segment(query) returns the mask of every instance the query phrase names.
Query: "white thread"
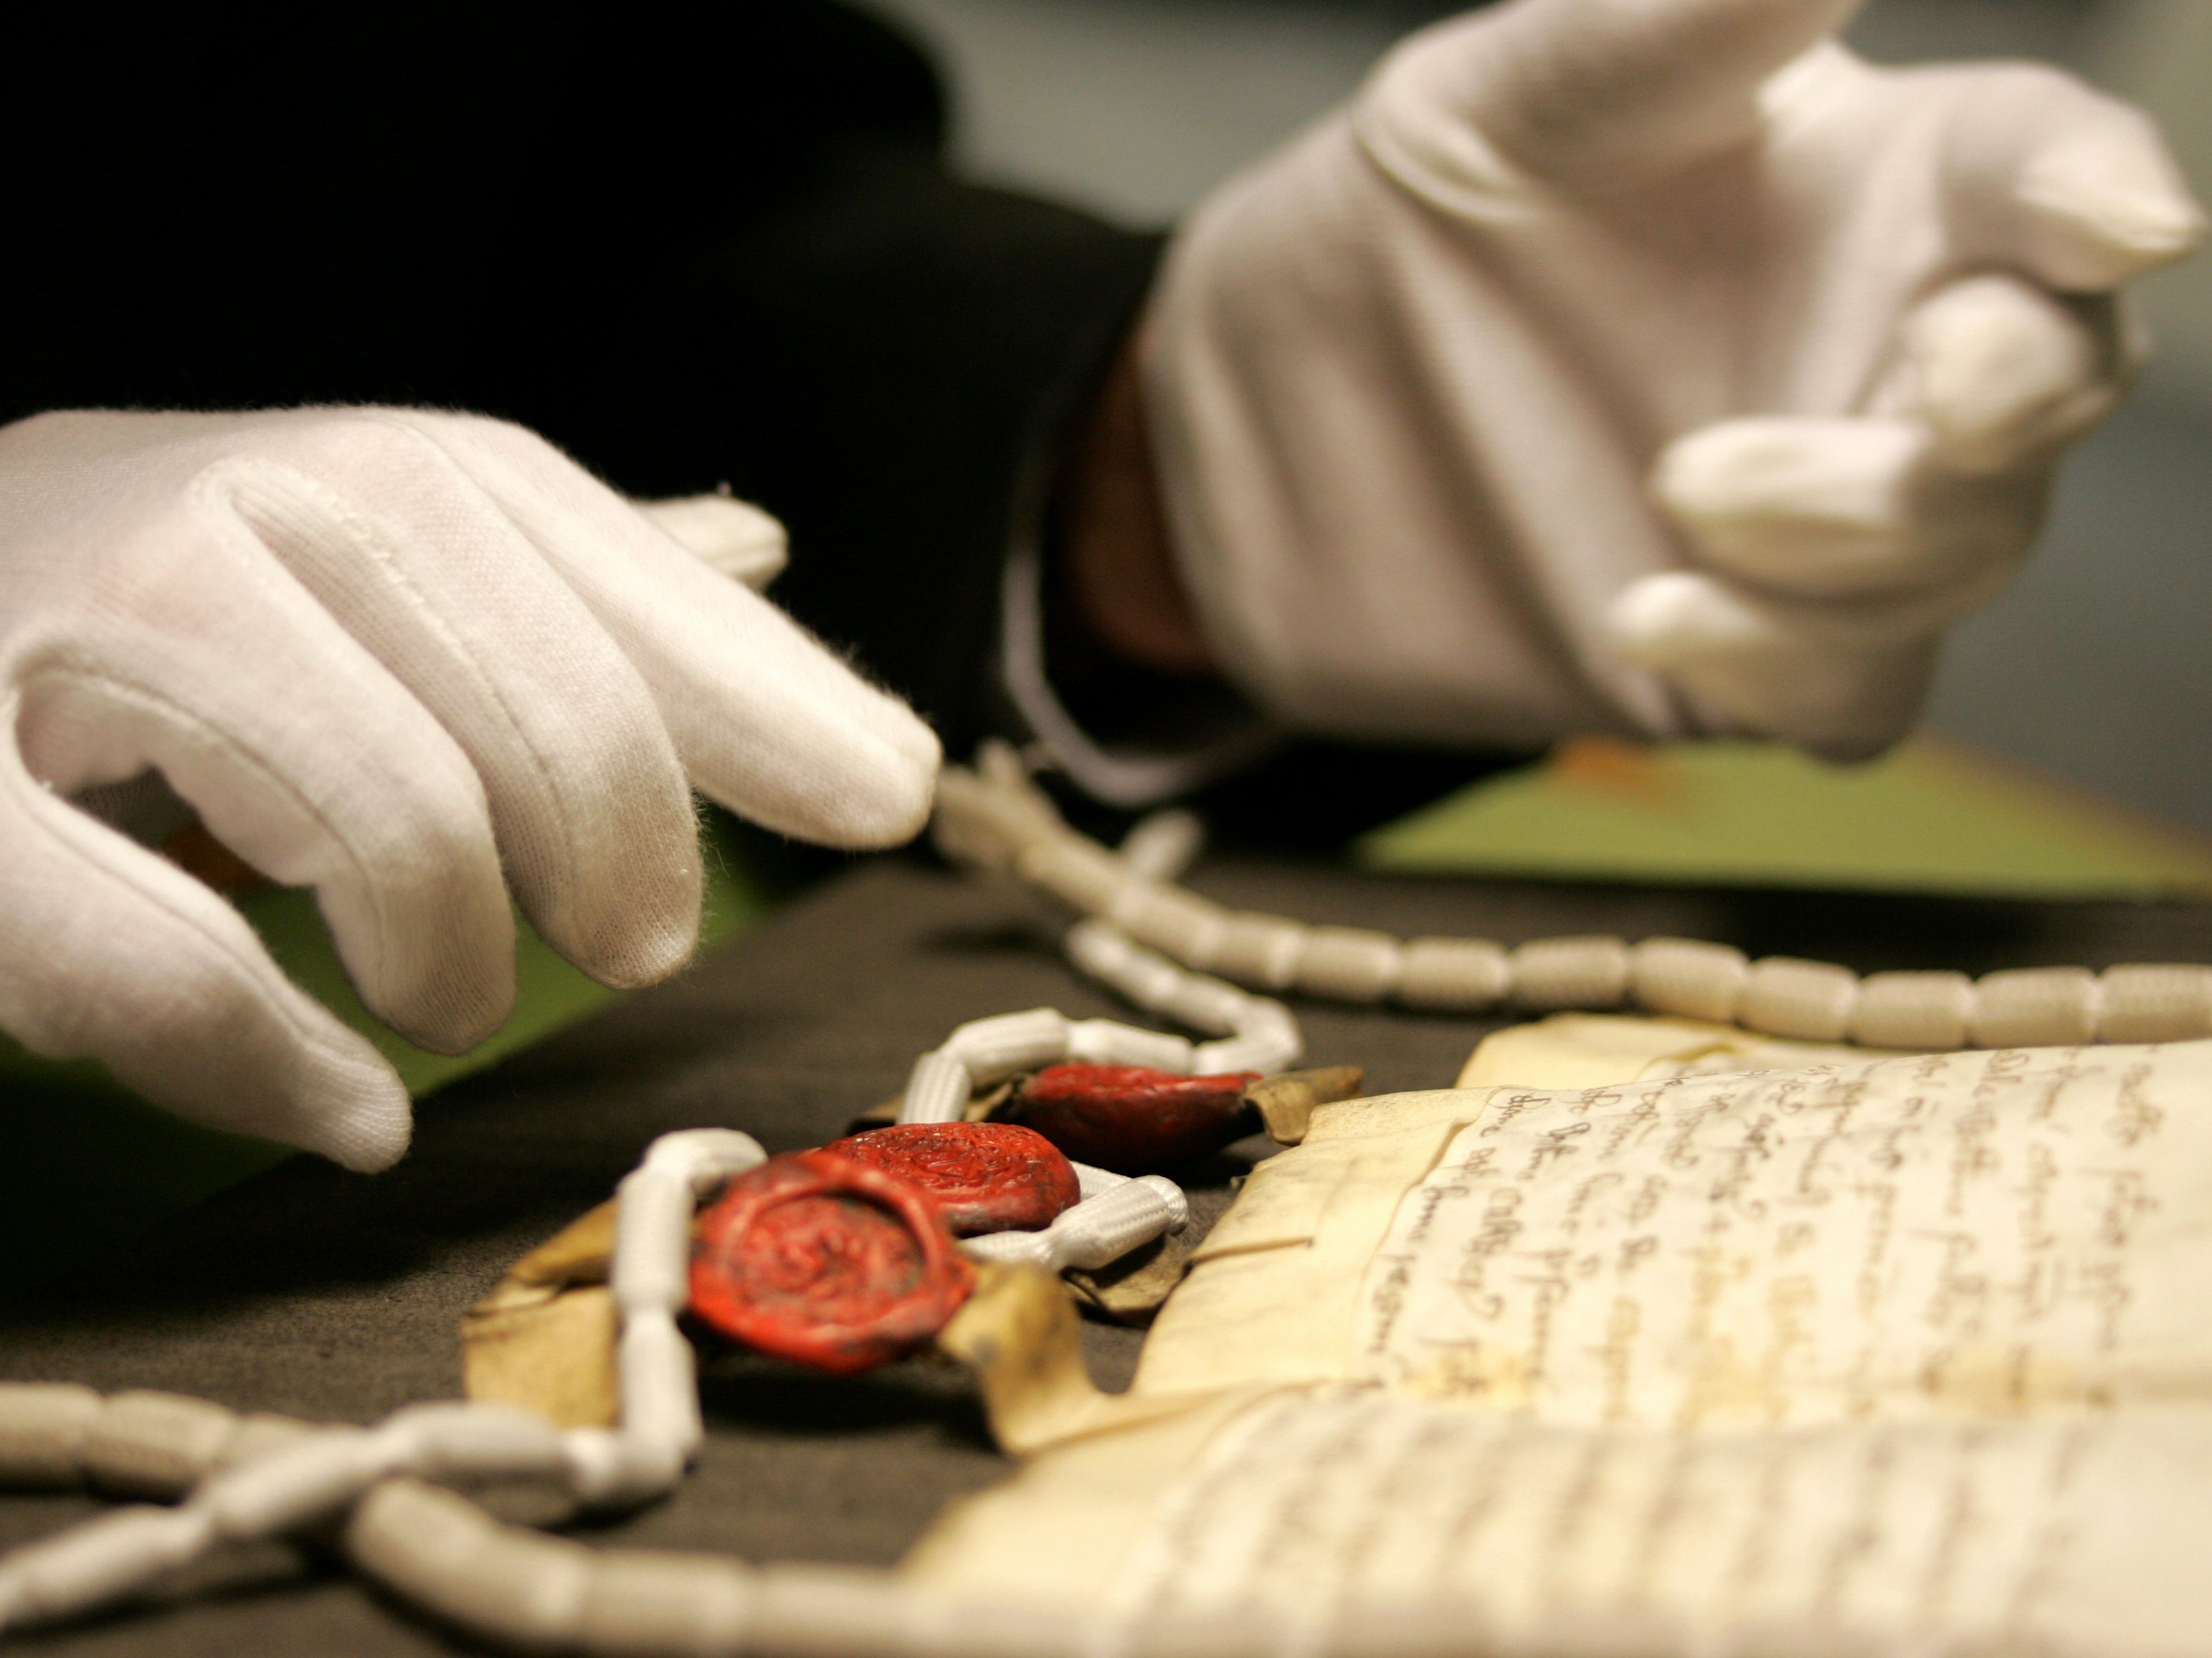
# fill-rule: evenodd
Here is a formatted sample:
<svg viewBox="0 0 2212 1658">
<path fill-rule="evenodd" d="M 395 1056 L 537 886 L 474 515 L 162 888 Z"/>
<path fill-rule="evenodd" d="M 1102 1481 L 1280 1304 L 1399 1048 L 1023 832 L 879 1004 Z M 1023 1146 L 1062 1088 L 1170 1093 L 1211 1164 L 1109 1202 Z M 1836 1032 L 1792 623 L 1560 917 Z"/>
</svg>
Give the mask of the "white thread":
<svg viewBox="0 0 2212 1658">
<path fill-rule="evenodd" d="M 1489 1007 L 1505 998 L 1512 979 L 1505 949 L 1488 940 L 1425 938 L 1408 941 L 1404 947 L 1396 993 L 1398 1001 L 1409 1007 L 1440 1011 L 1472 1011 Z"/>
<path fill-rule="evenodd" d="M 1515 1001 L 1524 1009 L 1546 1011 L 1571 1009 L 1606 1009 L 1618 1006 L 1626 997 L 1629 979 L 1629 948 L 1619 938 L 1594 935 L 1537 939 L 1518 945 L 1510 954 Z"/>
<path fill-rule="evenodd" d="M 1226 1030 L 1235 1046 L 1210 1042 L 1194 1051 L 1180 1038 L 1163 1039 L 1154 1051 L 1158 1058 L 1104 1058 L 1106 1053 L 1134 1055 L 1145 1050 L 1146 1042 L 1089 1029 L 1109 1022 L 1085 1022 L 1072 1029 L 1068 1056 L 1094 1062 L 1139 1064 L 1197 1075 L 1248 1069 L 1270 1072 L 1294 1065 L 1303 1054 L 1303 1037 L 1294 1017 L 1280 1002 L 1249 994 L 1226 981 L 1189 970 L 1131 939 L 1109 923 L 1092 917 L 1071 926 L 1063 943 L 1073 965 L 1142 1006 L 1203 1029 Z"/>
<path fill-rule="evenodd" d="M 2100 1013 L 2099 982 L 2087 970 L 2075 967 L 1999 971 L 1984 976 L 1976 983 L 1976 1005 L 1971 1035 L 1975 1046 L 1986 1048 L 2083 1044 L 2095 1041 Z"/>
<path fill-rule="evenodd" d="M 1177 880 L 1198 858 L 1204 847 L 1206 835 L 1203 822 L 1194 813 L 1182 808 L 1165 808 L 1151 813 L 1131 828 L 1117 849 L 1123 864 L 1132 872 L 1149 880 L 1165 883 Z"/>
<path fill-rule="evenodd" d="M 1845 1035 L 1872 1045 L 1951 1048 L 1972 1043 L 2033 1046 L 2093 1041 L 2180 1040 L 2212 1033 L 2212 967 L 2147 965 L 2110 968 L 2100 981 L 2080 969 L 2037 969 L 2060 975 L 2033 985 L 1994 974 L 1959 1019 L 1956 975 L 1907 980 L 1886 975 L 1870 1002 L 1845 990 L 1847 969 L 1814 963 L 1825 970 L 1817 979 L 1769 976 L 1756 1017 L 1796 1029 L 1833 1030 L 1841 1008 Z M 1401 946 L 1395 976 L 1395 998 L 1410 1007 L 1473 1011 L 1508 997 L 1530 1011 L 1613 1008 L 1627 999 L 1652 1011 L 1726 1023 L 1738 1022 L 1750 969 L 1741 953 L 1724 945 L 1675 938 L 1651 938 L 1632 947 L 1614 938 L 1534 939 L 1509 953 L 1484 939 L 1419 938 Z M 1048 862 L 1085 859 L 1096 878 L 1085 884 L 1046 882 L 1065 903 L 1092 916 L 1109 909 L 1134 878 L 1145 881 L 1149 902 L 1169 890 L 1164 859 L 1140 870 L 1068 829 L 1030 783 L 1001 767 L 986 777 L 948 767 L 939 797 L 939 841 L 951 855 L 986 867 L 1003 868 L 1042 835 L 1054 844 Z M 1247 912 L 1229 915 L 1206 953 L 1182 964 L 1270 992 L 1298 983 L 1310 929 L 1290 919 Z M 1370 973 L 1336 981 L 1322 945 L 1304 988 L 1365 1000 L 1389 962 L 1377 945 Z"/>
<path fill-rule="evenodd" d="M 640 1502 L 669 1488 L 702 1436 L 691 1349 L 673 1321 L 686 1300 L 692 1205 L 725 1179 L 764 1160 L 750 1137 L 722 1128 L 663 1135 L 621 1187 L 611 1279 L 623 1320 L 617 1351 L 623 1405 L 620 1432 L 586 1429 L 562 1434 L 533 1414 L 496 1406 L 456 1403 L 408 1407 L 374 1430 L 347 1427 L 307 1430 L 271 1418 L 244 1418 L 210 1402 L 143 1392 L 106 1400 L 72 1388 L 0 1388 L 0 1450 L 19 1468 L 50 1484 L 68 1463 L 95 1481 L 197 1489 L 179 1509 L 127 1509 L 16 1552 L 0 1564 L 0 1627 L 93 1610 L 189 1564 L 215 1545 L 283 1534 L 355 1502 L 379 1481 L 404 1471 L 452 1478 L 538 1478 L 558 1481 L 586 1503 Z M 515 1582 L 539 1612 L 522 1623 L 565 1636 L 581 1615 L 558 1612 L 559 1584 L 526 1573 Z M 521 1545 L 494 1526 L 490 1554 L 467 1569 L 489 1583 Z M 249 1440 L 259 1453 L 202 1479 Z"/>
<path fill-rule="evenodd" d="M 970 1088 L 988 1085 L 1013 1075 L 1060 1061 L 1068 1056 L 1068 1021 L 1054 1009 L 1045 1007 L 967 1022 L 956 1029 L 938 1050 L 960 1064 L 968 1073 Z"/>
<path fill-rule="evenodd" d="M 409 1596 L 460 1625 L 504 1642 L 550 1649 L 567 1646 L 581 1616 L 592 1556 L 582 1546 L 500 1525 L 489 1515 L 454 1493 L 408 1481 L 392 1481 L 376 1489 L 357 1507 L 345 1534 L 349 1554 L 371 1575 L 404 1588 Z"/>
<path fill-rule="evenodd" d="M 1306 930 L 1301 924 L 1282 918 L 1248 912 L 1232 914 L 1224 926 L 1209 957 L 1191 965 L 1224 976 L 1237 983 L 1265 991 L 1280 991 L 1292 984 Z"/>
<path fill-rule="evenodd" d="M 1253 1034 L 1199 1045 L 1193 1054 L 1193 1074 L 1208 1076 L 1253 1072 L 1268 1074 L 1291 1067 L 1300 1056 L 1297 1044 L 1268 1034 Z"/>
<path fill-rule="evenodd" d="M 401 1408 L 376 1430 L 409 1470 L 425 1478 L 566 1479 L 569 1461 L 564 1436 L 541 1416 L 522 1408 L 488 1402 L 442 1401 Z"/>
<path fill-rule="evenodd" d="M 2137 1043 L 2192 1040 L 2212 1035 L 2212 968 L 2191 965 L 2141 964 L 2111 968 L 2101 975 L 2102 996 L 2098 1032 L 2100 1042 Z"/>
<path fill-rule="evenodd" d="M 1358 1003 L 1380 1001 L 1389 996 L 1398 985 L 1402 971 L 1402 951 L 1398 941 L 1389 935 L 1374 931 L 1338 926 L 1316 926 L 1305 932 L 1297 960 L 1294 980 L 1300 992 Z"/>
<path fill-rule="evenodd" d="M 1736 1017 L 1749 1029 L 1787 1038 L 1827 1042 L 1842 1042 L 1848 1032 L 1858 993 L 1857 977 L 1846 969 L 1821 963 L 1778 957 L 1765 958 L 1751 965 L 1743 985 Z"/>
<path fill-rule="evenodd" d="M 89 1480 L 104 1490 L 121 1496 L 162 1497 L 175 1496 L 188 1489 L 215 1464 L 239 1428 L 236 1414 L 208 1401 L 173 1394 L 135 1389 L 112 1395 L 88 1427 L 81 1453 Z"/>
<path fill-rule="evenodd" d="M 247 1540 L 279 1534 L 331 1513 L 356 1499 L 375 1480 L 406 1465 L 406 1446 L 384 1435 L 361 1429 L 327 1429 L 254 1462 L 210 1479 L 195 1493 L 193 1506 L 206 1512 L 216 1533 L 231 1540 Z"/>
<path fill-rule="evenodd" d="M 909 1074 L 898 1117 L 899 1123 L 961 1121 L 974 1087 L 971 1077 L 957 1059 L 937 1049 L 919 1055 Z"/>
<path fill-rule="evenodd" d="M 963 1240 L 961 1248 L 975 1258 L 1003 1263 L 1028 1262 L 1051 1272 L 1104 1266 L 1164 1233 L 1181 1230 L 1188 1221 L 1188 1201 L 1178 1186 L 1158 1175 L 1123 1181 L 1069 1208 L 1042 1230 L 1004 1231 Z"/>
<path fill-rule="evenodd" d="M 1255 1016 L 1255 1009 L 1278 1007 L 1276 1004 L 1253 997 L 1223 981 L 1193 973 L 1182 975 L 1177 987 L 1152 1011 L 1188 1027 L 1213 1035 L 1224 1035 L 1237 1033 Z"/>
<path fill-rule="evenodd" d="M 1189 1075 L 1194 1063 L 1192 1043 L 1181 1037 L 1101 1019 L 1080 1021 L 1071 1027 L 1066 1057 L 1072 1060 L 1094 1064 L 1136 1066 Z"/>
<path fill-rule="evenodd" d="M 1126 872 L 1111 853 L 1089 842 L 1069 837 L 1060 837 L 1025 847 L 1013 864 L 1017 873 L 1047 890 L 1072 907 L 1086 912 L 1104 910 L 1126 880 Z"/>
<path fill-rule="evenodd" d="M 626 1315 L 680 1307 L 688 1287 L 688 1262 L 666 1246 L 669 1238 L 690 1225 L 695 1201 L 688 1182 L 674 1171 L 641 1169 L 624 1178 L 618 1187 L 617 1236 L 610 1281 L 614 1299 Z"/>
<path fill-rule="evenodd" d="M 1861 981 L 1850 1033 L 1852 1041 L 1869 1047 L 1949 1051 L 1966 1047 L 1976 1004 L 1974 983 L 1964 975 L 1942 972 L 1893 972 L 1872 975 Z"/>
<path fill-rule="evenodd" d="M 1071 1165 L 1077 1175 L 1080 1197 L 1086 1199 L 1127 1182 L 1132 1177 L 1072 1160 Z"/>
<path fill-rule="evenodd" d="M 29 1622 L 53 1620 L 91 1612 L 130 1594 L 162 1576 L 193 1563 L 217 1540 L 212 1520 L 203 1509 L 133 1506 L 114 1510 L 10 1554 L 0 1565 L 0 1630 Z"/>
<path fill-rule="evenodd" d="M 88 1431 L 105 1407 L 101 1397 L 89 1388 L 76 1384 L 0 1384 L 0 1481 L 15 1487 L 71 1486 L 82 1480 L 82 1450 Z"/>
<path fill-rule="evenodd" d="M 1222 907 L 1176 888 L 1132 878 L 1115 897 L 1106 911 L 1106 917 L 1142 944 L 1188 962 L 1208 959 L 1228 922 L 1228 913 Z"/>
<path fill-rule="evenodd" d="M 594 1554 L 573 1637 L 583 1649 L 620 1654 L 733 1655 L 744 1649 L 755 1594 L 753 1573 L 738 1562 L 709 1558 L 659 1555 L 624 1550 Z"/>
<path fill-rule="evenodd" d="M 1735 1023 L 1749 967 L 1744 953 L 1730 947 L 1698 941 L 1662 937 L 1645 939 L 1631 950 L 1631 987 L 1637 1004 L 1653 1011 L 1723 1023 Z"/>
</svg>

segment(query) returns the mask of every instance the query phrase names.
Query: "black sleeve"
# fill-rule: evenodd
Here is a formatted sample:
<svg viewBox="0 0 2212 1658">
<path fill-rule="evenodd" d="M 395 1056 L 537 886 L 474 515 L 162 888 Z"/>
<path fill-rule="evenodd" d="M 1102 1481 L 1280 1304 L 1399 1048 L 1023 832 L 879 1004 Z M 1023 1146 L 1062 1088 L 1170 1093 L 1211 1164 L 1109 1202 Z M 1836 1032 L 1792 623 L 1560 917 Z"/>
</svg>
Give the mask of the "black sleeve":
<svg viewBox="0 0 2212 1658">
<path fill-rule="evenodd" d="M 703 8 L 658 0 L 401 0 L 350 9 L 233 0 L 162 9 L 88 5 L 16 7 L 0 25 L 0 137 L 12 161 L 9 258 L 0 264 L 0 417 L 66 406 L 236 407 L 371 401 L 432 404 L 502 413 L 538 428 L 625 490 L 647 495 L 730 486 L 787 519 L 794 555 L 778 599 L 937 721 L 957 753 L 982 729 L 999 568 L 1017 501 L 1041 472 L 1146 288 L 1159 243 L 1058 207 L 957 182 L 945 169 L 945 96 L 923 53 L 890 27 L 835 0 L 758 0 Z"/>
<path fill-rule="evenodd" d="M 779 602 L 930 718 L 956 756 L 1000 723 L 995 675 L 1000 575 L 1018 516 L 1040 513 L 1059 456 L 1144 297 L 1160 239 L 1120 231 L 1060 207 L 955 181 L 925 149 L 871 141 L 839 146 L 772 210 L 746 217 L 641 294 L 588 397 L 564 391 L 526 413 L 629 489 L 652 495 L 727 484 L 781 517 L 792 534 L 792 564 L 774 591 Z"/>
</svg>

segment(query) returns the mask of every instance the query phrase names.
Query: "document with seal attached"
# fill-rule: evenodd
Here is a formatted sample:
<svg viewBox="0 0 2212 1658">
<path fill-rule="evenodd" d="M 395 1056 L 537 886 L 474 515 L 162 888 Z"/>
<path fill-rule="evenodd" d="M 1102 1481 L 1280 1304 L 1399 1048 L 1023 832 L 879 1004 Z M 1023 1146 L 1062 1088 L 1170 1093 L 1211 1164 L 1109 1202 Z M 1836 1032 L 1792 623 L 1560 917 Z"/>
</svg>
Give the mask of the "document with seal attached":
<svg viewBox="0 0 2212 1658">
<path fill-rule="evenodd" d="M 1305 1143 L 1259 1166 L 1155 1324 L 1133 1391 L 1162 1413 L 1100 1412 L 1001 1487 L 953 1509 L 907 1563 L 912 1580 L 951 1591 L 1018 1582 L 1095 1608 L 1102 1653 L 1142 1639 L 1155 1620 L 1223 1619 L 1266 1650 L 1297 1650 L 1347 1623 L 1400 1625 L 1414 1647 L 1448 1637 L 1559 1649 L 1962 1650 L 2116 1655 L 2200 1652 L 2211 1622 L 2212 1317 L 2212 1043 L 1861 1058 L 1830 1050 L 1726 1057 L 1641 1021 L 1609 1031 L 1615 1080 L 1584 1053 L 1573 1088 L 1504 1084 L 1341 1102 L 1316 1111 Z"/>
</svg>

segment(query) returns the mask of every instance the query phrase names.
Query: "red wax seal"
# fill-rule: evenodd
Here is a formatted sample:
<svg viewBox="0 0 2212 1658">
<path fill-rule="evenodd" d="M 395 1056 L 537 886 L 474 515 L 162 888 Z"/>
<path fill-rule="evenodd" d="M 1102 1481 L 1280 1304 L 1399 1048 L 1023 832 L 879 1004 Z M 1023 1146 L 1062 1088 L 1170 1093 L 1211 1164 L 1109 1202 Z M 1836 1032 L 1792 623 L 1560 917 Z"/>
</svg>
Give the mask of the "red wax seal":
<svg viewBox="0 0 2212 1658">
<path fill-rule="evenodd" d="M 1145 1067 L 1070 1063 L 1048 1066 L 1022 1084 L 1014 1115 L 1076 1161 L 1133 1175 L 1173 1167 L 1218 1150 L 1245 1133 L 1244 1086 L 1257 1072 L 1192 1078 Z"/>
<path fill-rule="evenodd" d="M 1080 1199 L 1079 1181 L 1067 1158 L 1039 1133 L 1011 1123 L 954 1123 L 905 1124 L 872 1130 L 832 1143 L 823 1149 L 868 1164 L 925 1188 L 935 1200 L 954 1234 L 963 1236 L 1000 1230 L 1041 1229 Z"/>
<path fill-rule="evenodd" d="M 854 1159 L 822 1150 L 781 1155 L 733 1179 L 696 1223 L 690 1271 L 690 1306 L 711 1327 L 749 1347 L 836 1374 L 853 1374 L 899 1357 L 927 1341 L 962 1304 L 974 1284 L 974 1270 L 958 1253 L 935 1203 L 923 1189 Z"/>
</svg>

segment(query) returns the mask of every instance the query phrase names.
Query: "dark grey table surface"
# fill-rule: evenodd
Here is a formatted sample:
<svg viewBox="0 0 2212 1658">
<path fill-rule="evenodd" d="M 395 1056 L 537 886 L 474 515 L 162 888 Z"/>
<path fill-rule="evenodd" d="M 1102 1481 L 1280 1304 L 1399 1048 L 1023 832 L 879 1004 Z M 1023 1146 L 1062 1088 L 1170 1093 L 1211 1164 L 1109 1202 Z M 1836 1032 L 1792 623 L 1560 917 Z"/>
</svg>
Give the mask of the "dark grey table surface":
<svg viewBox="0 0 2212 1658">
<path fill-rule="evenodd" d="M 523 1055 L 424 1102 L 415 1150 L 395 1171 L 364 1178 L 301 1157 L 237 1187 L 0 1315 L 0 1378 L 165 1388 L 312 1418 L 367 1422 L 404 1403 L 459 1394 L 458 1317 L 516 1257 L 609 1192 L 654 1134 L 705 1123 L 743 1127 L 775 1151 L 820 1143 L 900 1085 L 910 1060 L 961 1020 L 1048 1003 L 1076 1017 L 1128 1013 L 1066 969 L 1041 938 L 1018 896 L 894 858 L 861 865 L 815 890 L 673 982 L 624 1001 Z M 1192 884 L 1221 901 L 1327 921 L 1502 938 L 1595 931 L 1724 938 L 1751 950 L 1841 959 L 1862 969 L 2212 959 L 2212 908 L 2179 906 L 2052 906 L 1392 879 L 1249 854 L 1209 859 Z M 748 1558 L 892 1564 L 946 1503 L 1006 1473 L 963 1376 L 916 1360 L 859 1380 L 826 1381 L 764 1363 L 725 1366 L 703 1384 L 710 1434 L 700 1466 L 673 1498 L 604 1533 L 629 1544 L 728 1552 Z M 22 1649 L 72 1655 L 410 1655 L 475 1649 L 329 1567 L 252 1561 L 216 1591 L 24 1639 Z M 1372 1092 L 1446 1085 L 1491 1021 L 1301 1004 L 1311 1063 L 1364 1065 Z M 0 1547 L 36 1537 L 101 1507 L 86 1497 L 0 1495 Z M 1094 1326 L 1088 1354 L 1102 1383 L 1118 1386 L 1134 1365 L 1139 1333 Z M 1218 1212 L 1242 1151 L 1190 1175 L 1202 1211 Z"/>
</svg>

